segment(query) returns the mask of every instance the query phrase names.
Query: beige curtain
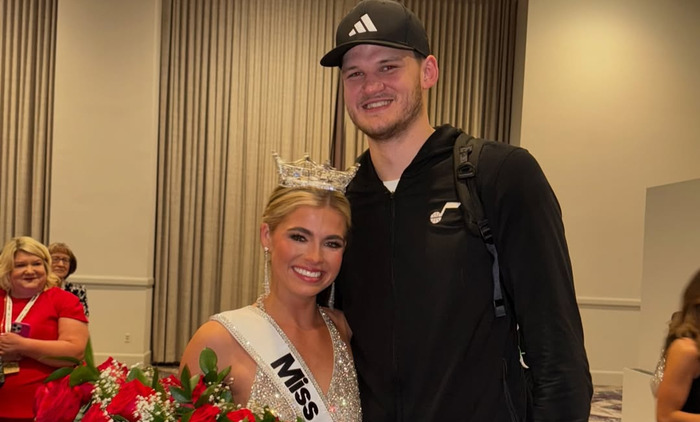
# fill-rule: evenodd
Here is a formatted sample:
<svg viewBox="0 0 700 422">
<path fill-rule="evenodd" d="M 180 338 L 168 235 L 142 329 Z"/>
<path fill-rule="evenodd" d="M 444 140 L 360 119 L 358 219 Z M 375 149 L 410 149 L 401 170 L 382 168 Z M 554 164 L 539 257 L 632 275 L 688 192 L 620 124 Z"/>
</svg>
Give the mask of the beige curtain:
<svg viewBox="0 0 700 422">
<path fill-rule="evenodd" d="M 297 159 L 306 151 L 317 161 L 333 156 L 335 165 L 346 168 L 365 147 L 364 140 L 344 114 L 337 70 L 322 68 L 317 61 L 334 44 L 335 26 L 356 0 L 215 0 L 204 2 L 193 0 L 163 0 L 158 197 L 153 332 L 153 360 L 160 363 L 178 361 L 191 334 L 213 313 L 250 304 L 259 295 L 262 278 L 262 255 L 258 237 L 259 219 L 266 199 L 275 184 L 276 176 L 271 151 L 278 151 L 286 160 Z M 479 136 L 503 140 L 508 139 L 516 0 L 409 0 L 405 2 L 425 21 L 441 71 L 441 80 L 429 96 L 429 110 L 434 123 L 449 122 Z"/>
<path fill-rule="evenodd" d="M 17 235 L 28 235 L 44 241 L 48 236 L 49 199 L 53 103 L 53 92 L 57 7 L 57 0 L 28 1 L 24 0 L 3 0 L 0 5 L 0 241 L 3 245 L 10 238 Z"/>
</svg>

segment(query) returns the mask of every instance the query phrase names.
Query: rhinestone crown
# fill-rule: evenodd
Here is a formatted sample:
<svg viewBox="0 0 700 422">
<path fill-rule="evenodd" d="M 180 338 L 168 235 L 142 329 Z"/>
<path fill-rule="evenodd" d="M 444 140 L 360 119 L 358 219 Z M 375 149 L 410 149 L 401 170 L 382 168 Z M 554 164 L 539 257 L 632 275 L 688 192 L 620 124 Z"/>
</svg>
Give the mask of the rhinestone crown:
<svg viewBox="0 0 700 422">
<path fill-rule="evenodd" d="M 279 180 L 279 185 L 286 187 L 312 187 L 344 193 L 346 188 L 358 170 L 359 164 L 353 165 L 345 171 L 337 170 L 330 166 L 329 162 L 319 165 L 309 158 L 309 154 L 305 154 L 303 158 L 293 162 L 284 162 L 277 153 L 273 153 L 278 168 Z"/>
</svg>

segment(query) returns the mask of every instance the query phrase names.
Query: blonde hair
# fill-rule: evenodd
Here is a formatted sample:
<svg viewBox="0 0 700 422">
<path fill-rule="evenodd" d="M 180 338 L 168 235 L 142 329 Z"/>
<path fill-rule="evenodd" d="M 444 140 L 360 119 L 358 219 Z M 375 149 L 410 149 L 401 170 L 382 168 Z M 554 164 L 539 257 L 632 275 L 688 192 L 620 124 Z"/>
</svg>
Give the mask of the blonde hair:
<svg viewBox="0 0 700 422">
<path fill-rule="evenodd" d="M 700 271 L 698 271 L 685 288 L 682 298 L 681 310 L 674 313 L 671 320 L 665 346 L 666 351 L 674 339 L 687 337 L 693 339 L 700 351 Z"/>
<path fill-rule="evenodd" d="M 46 246 L 31 237 L 25 236 L 21 236 L 13 238 L 5 244 L 0 255 L 0 288 L 8 292 L 11 290 L 10 274 L 14 268 L 14 261 L 16 253 L 20 251 L 36 256 L 42 259 L 47 281 L 44 290 L 58 285 L 60 279 L 51 271 L 51 259 L 50 254 Z"/>
<path fill-rule="evenodd" d="M 267 224 L 272 233 L 284 219 L 298 208 L 302 206 L 308 206 L 318 208 L 329 207 L 339 212 L 343 217 L 345 221 L 345 231 L 344 235 L 347 236 L 351 223 L 351 216 L 350 205 L 345 195 L 337 191 L 333 191 L 310 187 L 301 188 L 297 187 L 292 188 L 288 187 L 278 186 L 271 195 L 262 216 L 262 222 Z"/>
</svg>

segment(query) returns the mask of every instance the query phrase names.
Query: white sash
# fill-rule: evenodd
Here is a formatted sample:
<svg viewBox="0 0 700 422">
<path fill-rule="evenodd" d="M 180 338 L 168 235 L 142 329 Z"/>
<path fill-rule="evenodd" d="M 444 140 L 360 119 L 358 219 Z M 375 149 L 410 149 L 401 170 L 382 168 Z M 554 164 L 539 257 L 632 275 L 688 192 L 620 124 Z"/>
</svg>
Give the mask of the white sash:
<svg viewBox="0 0 700 422">
<path fill-rule="evenodd" d="M 318 391 L 316 381 L 296 349 L 288 343 L 287 339 L 273 321 L 259 308 L 252 306 L 247 307 L 214 315 L 211 319 L 223 324 L 266 374 L 275 384 L 277 388 L 283 395 L 287 403 L 298 414 L 304 415 L 306 421 L 331 422 L 333 419 L 327 408 L 324 398 Z"/>
</svg>

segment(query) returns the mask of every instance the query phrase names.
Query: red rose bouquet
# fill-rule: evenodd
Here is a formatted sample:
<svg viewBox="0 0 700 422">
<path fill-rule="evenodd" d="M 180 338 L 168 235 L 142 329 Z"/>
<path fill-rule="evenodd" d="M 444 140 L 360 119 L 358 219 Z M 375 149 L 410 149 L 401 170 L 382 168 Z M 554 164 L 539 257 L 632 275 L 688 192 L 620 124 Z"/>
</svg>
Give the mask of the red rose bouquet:
<svg viewBox="0 0 700 422">
<path fill-rule="evenodd" d="M 179 379 L 173 375 L 164 378 L 160 377 L 157 368 L 136 366 L 131 369 L 110 357 L 99 366 L 95 366 L 91 345 L 87 344 L 84 361 L 67 358 L 60 358 L 72 362 L 75 366 L 59 368 L 47 378 L 46 382 L 37 392 L 35 400 L 36 422 L 110 422 L 114 421 L 125 422 L 279 422 L 273 411 L 265 407 L 263 414 L 255 414 L 249 410 L 235 405 L 230 390 L 224 382 L 231 368 L 218 372 L 216 354 L 209 348 L 202 350 L 199 361 L 202 374 L 192 376 L 186 366 Z"/>
</svg>

